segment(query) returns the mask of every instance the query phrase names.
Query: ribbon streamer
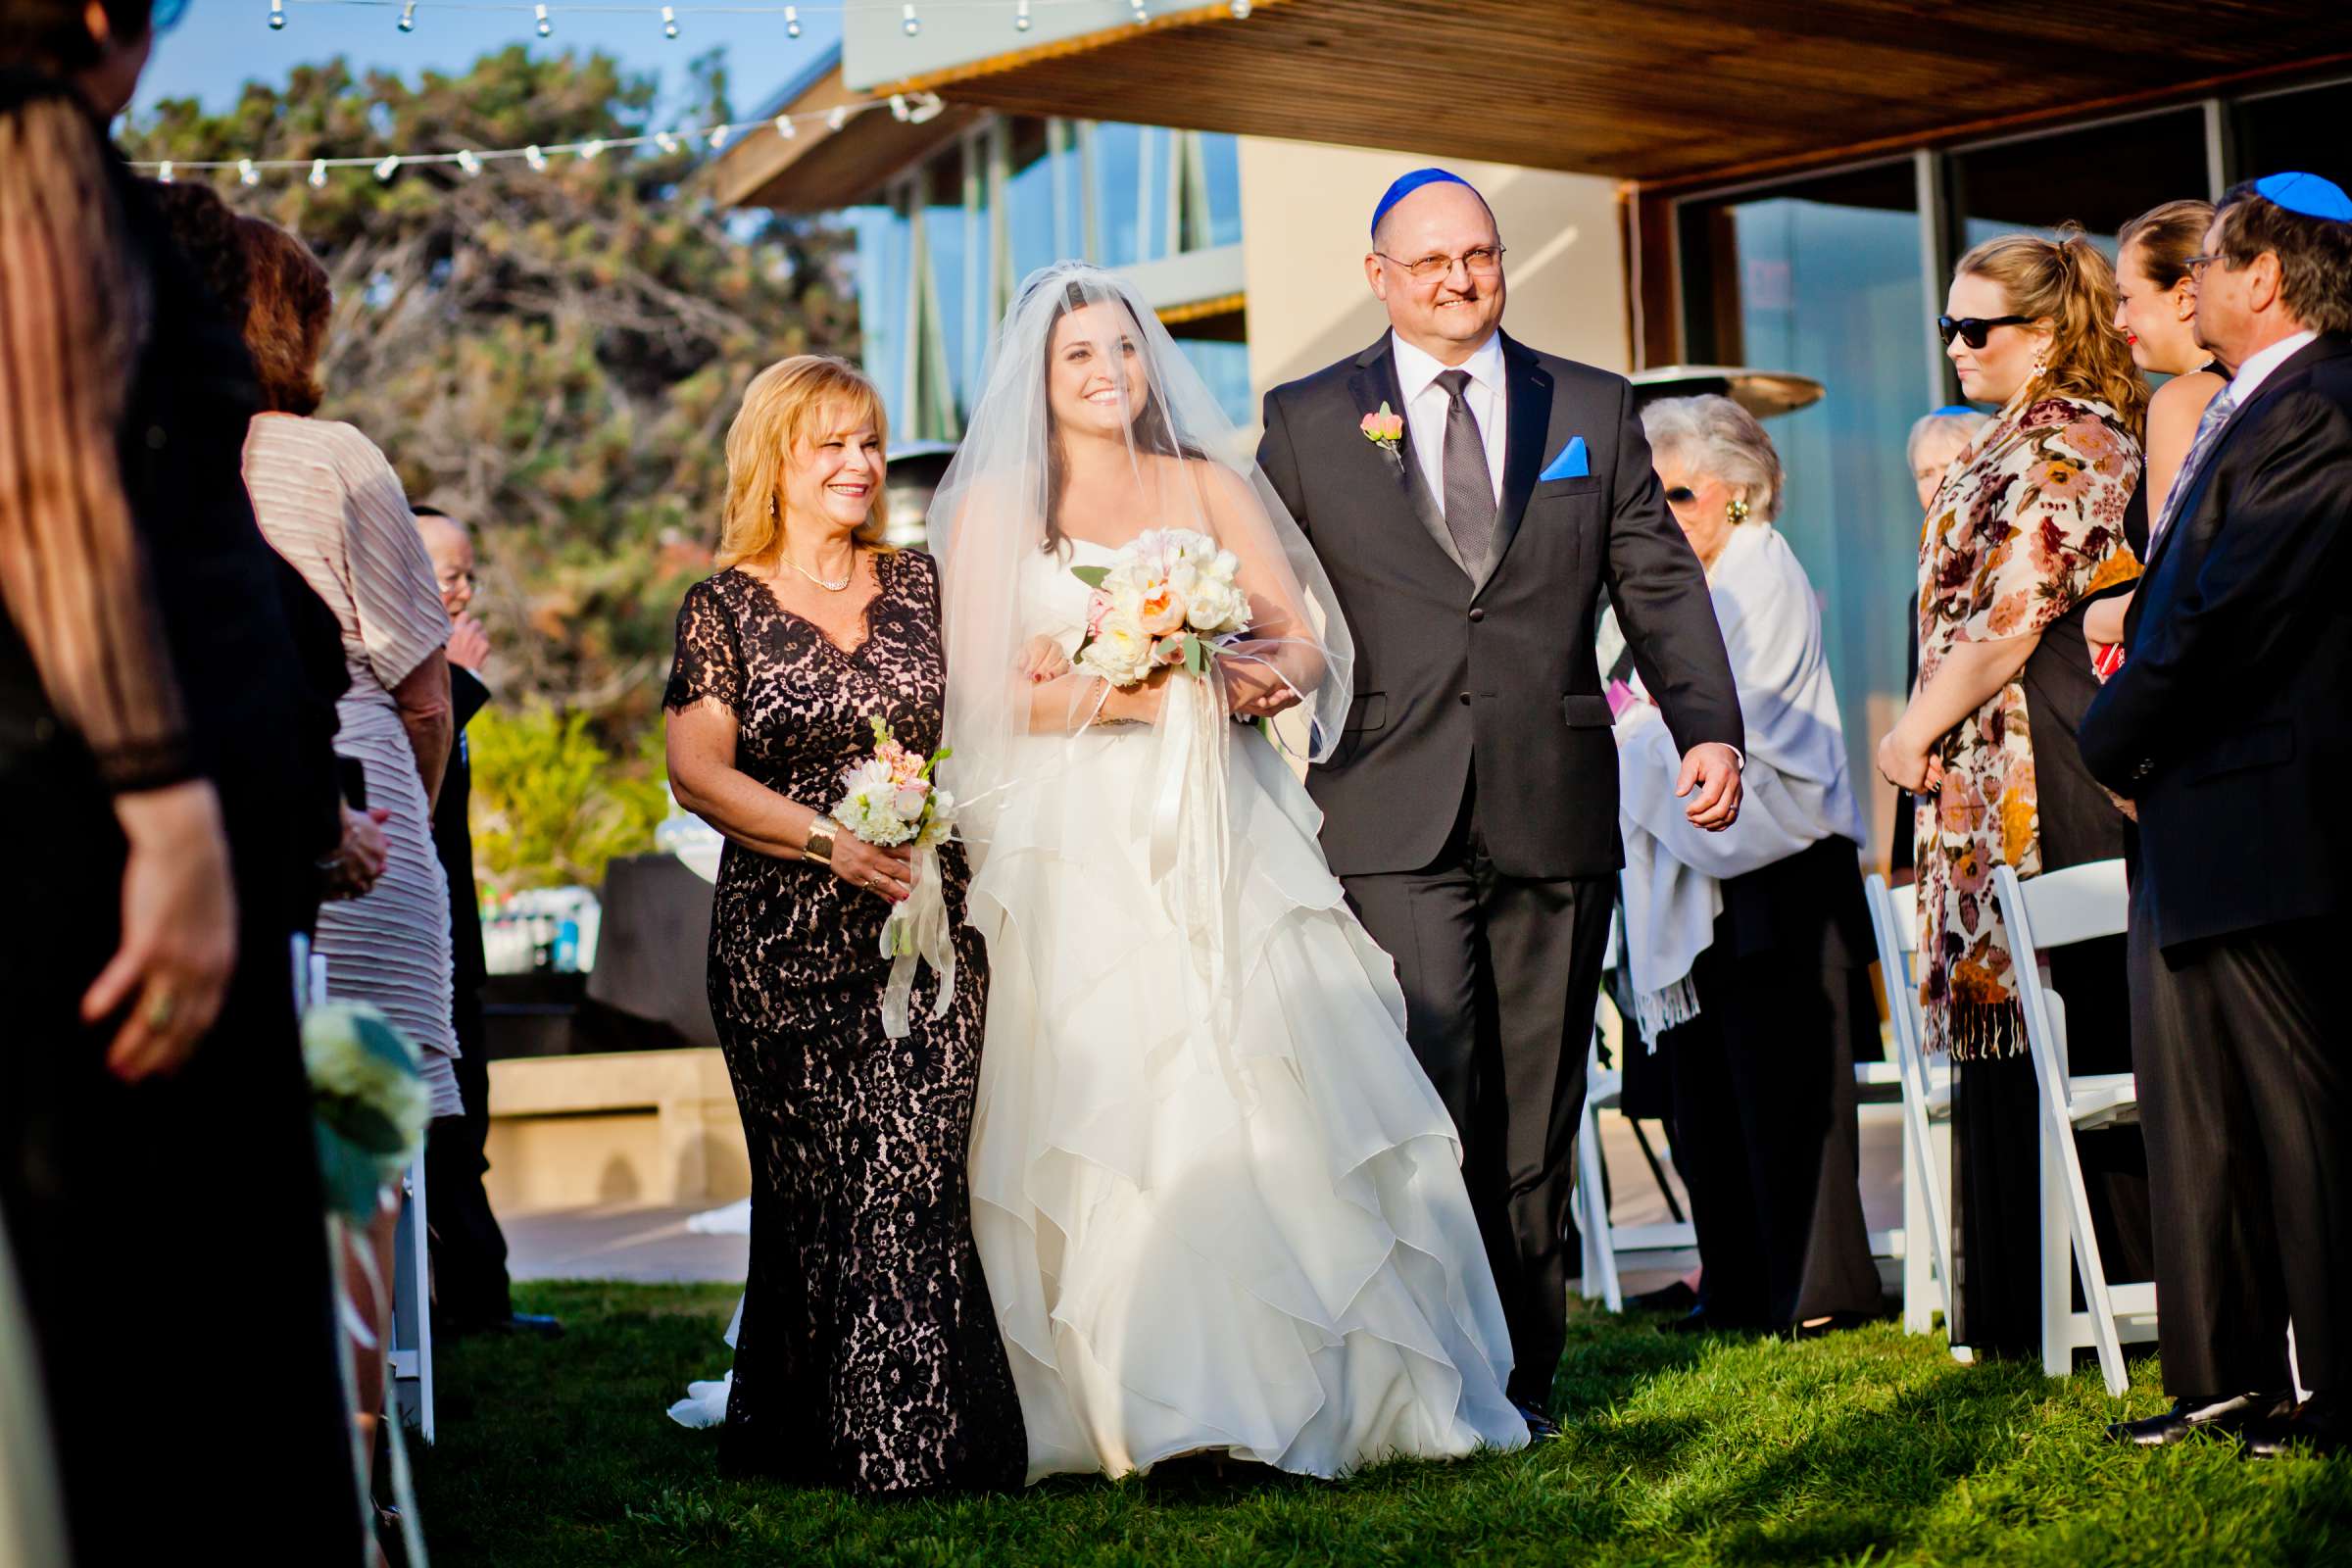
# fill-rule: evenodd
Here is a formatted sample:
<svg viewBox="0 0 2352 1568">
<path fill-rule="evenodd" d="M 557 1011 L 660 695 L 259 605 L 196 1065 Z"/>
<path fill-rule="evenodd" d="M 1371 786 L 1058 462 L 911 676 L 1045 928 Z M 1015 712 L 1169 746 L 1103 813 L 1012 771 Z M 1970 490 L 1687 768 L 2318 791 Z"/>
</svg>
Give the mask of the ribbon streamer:
<svg viewBox="0 0 2352 1568">
<path fill-rule="evenodd" d="M 956 979 L 956 959 L 944 893 L 944 884 L 936 846 L 925 844 L 914 849 L 909 898 L 896 908 L 885 923 L 880 939 L 880 955 L 893 960 L 881 1006 L 886 1038 L 903 1040 L 910 1034 L 910 994 L 920 963 L 928 962 L 940 978 L 930 1016 L 935 1020 L 945 1017 L 954 1003 Z"/>
</svg>

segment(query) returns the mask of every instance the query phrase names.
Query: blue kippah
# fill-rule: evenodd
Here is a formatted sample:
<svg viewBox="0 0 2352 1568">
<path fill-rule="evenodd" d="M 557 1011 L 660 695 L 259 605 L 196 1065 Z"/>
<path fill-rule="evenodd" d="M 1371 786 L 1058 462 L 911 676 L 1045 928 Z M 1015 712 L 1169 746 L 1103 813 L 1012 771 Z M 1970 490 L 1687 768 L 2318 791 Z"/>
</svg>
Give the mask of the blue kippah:
<svg viewBox="0 0 2352 1568">
<path fill-rule="evenodd" d="M 1422 187 L 1438 183 L 1454 183 L 1475 190 L 1468 181 L 1447 171 L 1434 167 L 1424 167 L 1401 175 L 1389 186 L 1377 204 L 1372 216 L 1371 230 L 1376 234 L 1381 221 L 1398 202 Z"/>
<path fill-rule="evenodd" d="M 2352 201 L 2341 187 L 2321 175 L 2299 172 L 2286 172 L 2266 176 L 2253 182 L 2256 192 L 2278 207 L 2300 215 L 2334 221 L 2352 221 Z"/>
<path fill-rule="evenodd" d="M 1929 416 L 1937 416 L 1974 414 L 1980 412 L 1968 404 L 1949 404 L 1931 410 Z"/>
</svg>

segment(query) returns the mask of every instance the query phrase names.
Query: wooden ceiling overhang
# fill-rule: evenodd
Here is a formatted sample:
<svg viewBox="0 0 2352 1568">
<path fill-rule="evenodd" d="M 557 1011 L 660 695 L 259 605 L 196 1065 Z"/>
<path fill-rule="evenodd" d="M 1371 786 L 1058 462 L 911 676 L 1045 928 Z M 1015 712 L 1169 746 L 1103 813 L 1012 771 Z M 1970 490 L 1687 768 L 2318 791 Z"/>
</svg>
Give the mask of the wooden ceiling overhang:
<svg viewBox="0 0 2352 1568">
<path fill-rule="evenodd" d="M 2117 0 L 2076 7 L 2035 0 L 1259 0 L 1246 20 L 1213 3 L 883 85 L 878 91 L 931 89 L 956 104 L 1021 114 L 1117 121 L 1427 153 L 1666 183 L 1756 174 L 2135 108 L 2275 78 L 2352 69 L 2352 4 L 2292 0 Z"/>
<path fill-rule="evenodd" d="M 755 206 L 801 213 L 825 212 L 872 200 L 889 179 L 950 143 L 986 111 L 954 104 L 926 123 L 910 123 L 879 111 L 852 114 L 837 131 L 820 120 L 800 120 L 789 139 L 764 128 L 753 128 L 710 165 L 711 193 L 723 207 Z M 868 102 L 872 95 L 849 89 L 838 65 L 798 95 L 770 112 L 806 117 Z"/>
</svg>

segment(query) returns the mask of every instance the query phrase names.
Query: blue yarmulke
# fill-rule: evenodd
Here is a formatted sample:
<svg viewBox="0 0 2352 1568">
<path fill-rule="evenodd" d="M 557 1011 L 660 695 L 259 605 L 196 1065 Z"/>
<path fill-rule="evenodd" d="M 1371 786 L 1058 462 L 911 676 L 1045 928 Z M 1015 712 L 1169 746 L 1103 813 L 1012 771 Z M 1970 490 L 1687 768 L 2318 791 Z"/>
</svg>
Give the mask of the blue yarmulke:
<svg viewBox="0 0 2352 1568">
<path fill-rule="evenodd" d="M 1424 167 L 1401 175 L 1389 186 L 1376 206 L 1371 220 L 1371 231 L 1376 234 L 1381 221 L 1399 201 L 1424 186 L 1439 183 L 1454 183 L 1475 190 L 1468 181 L 1447 171 L 1433 167 Z"/>
<path fill-rule="evenodd" d="M 2332 221 L 2352 221 L 2352 197 L 2332 181 L 2311 172 L 2287 172 L 2262 177 L 2254 182 L 2256 192 L 2278 207 L 2300 215 Z"/>
<path fill-rule="evenodd" d="M 1967 404 L 1949 404 L 1931 410 L 1929 416 L 1937 416 L 1974 414 L 1980 411 Z"/>
</svg>

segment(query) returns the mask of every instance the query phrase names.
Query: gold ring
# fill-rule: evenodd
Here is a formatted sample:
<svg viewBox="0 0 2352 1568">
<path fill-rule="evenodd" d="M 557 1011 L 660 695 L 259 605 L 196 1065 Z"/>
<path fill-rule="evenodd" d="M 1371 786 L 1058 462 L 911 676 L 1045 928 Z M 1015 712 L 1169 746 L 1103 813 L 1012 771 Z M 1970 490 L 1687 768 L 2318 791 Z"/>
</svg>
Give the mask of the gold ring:
<svg viewBox="0 0 2352 1568">
<path fill-rule="evenodd" d="M 170 992 L 157 992 L 150 1001 L 146 1012 L 146 1022 L 151 1028 L 160 1029 L 168 1027 L 176 1011 L 176 1000 Z"/>
</svg>

